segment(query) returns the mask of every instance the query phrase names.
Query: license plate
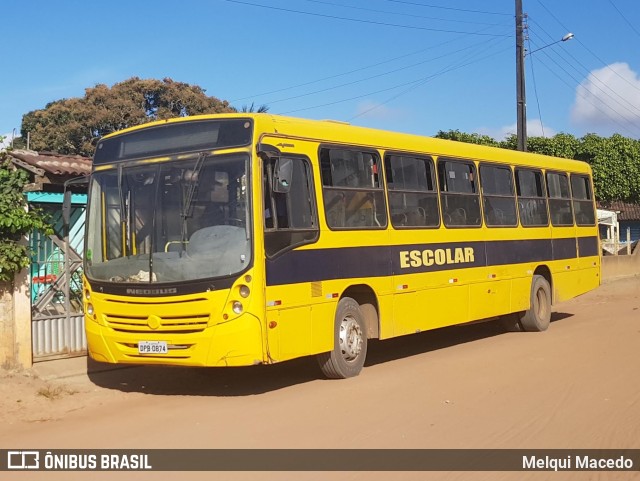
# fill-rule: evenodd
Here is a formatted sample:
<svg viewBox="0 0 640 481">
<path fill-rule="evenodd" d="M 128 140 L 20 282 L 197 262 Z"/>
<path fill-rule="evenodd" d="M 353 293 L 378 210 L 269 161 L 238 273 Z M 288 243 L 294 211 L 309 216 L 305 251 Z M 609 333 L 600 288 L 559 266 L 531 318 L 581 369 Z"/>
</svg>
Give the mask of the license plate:
<svg viewBox="0 0 640 481">
<path fill-rule="evenodd" d="M 167 341 L 138 341 L 138 350 L 139 354 L 167 354 L 168 350 Z"/>
</svg>

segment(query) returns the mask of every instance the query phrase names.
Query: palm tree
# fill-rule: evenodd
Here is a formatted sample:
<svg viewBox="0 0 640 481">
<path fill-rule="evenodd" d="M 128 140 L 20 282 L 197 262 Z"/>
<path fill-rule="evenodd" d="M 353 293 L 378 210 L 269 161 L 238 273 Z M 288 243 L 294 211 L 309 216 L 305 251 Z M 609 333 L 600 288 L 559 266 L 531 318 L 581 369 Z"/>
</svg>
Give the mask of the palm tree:
<svg viewBox="0 0 640 481">
<path fill-rule="evenodd" d="M 254 102 L 249 106 L 245 105 L 242 106 L 241 111 L 243 113 L 264 113 L 268 112 L 269 108 L 267 105 L 263 104 L 261 105 L 256 109 Z"/>
</svg>

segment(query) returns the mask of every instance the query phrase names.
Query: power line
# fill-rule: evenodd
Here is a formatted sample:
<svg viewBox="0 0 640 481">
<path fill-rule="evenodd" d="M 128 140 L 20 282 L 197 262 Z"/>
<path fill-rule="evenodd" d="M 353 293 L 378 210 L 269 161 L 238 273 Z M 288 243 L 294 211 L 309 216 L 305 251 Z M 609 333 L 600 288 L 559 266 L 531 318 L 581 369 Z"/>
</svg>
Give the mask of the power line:
<svg viewBox="0 0 640 481">
<path fill-rule="evenodd" d="M 542 136 L 545 137 L 544 128 L 542 118 L 540 105 L 538 93 L 534 67 L 533 57 L 534 56 L 530 55 L 530 65 L 531 73 L 533 81 L 534 92 L 537 106 L 539 119 L 542 132 Z M 531 52 L 530 40 L 527 36 L 527 41 L 529 45 L 529 49 Z"/>
<path fill-rule="evenodd" d="M 385 0 L 389 2 L 404 4 L 423 7 L 428 8 L 440 9 L 464 12 L 477 13 L 493 15 L 513 16 L 511 14 L 500 12 L 496 12 L 477 10 L 441 6 L 437 5 L 425 4 L 414 2 L 399 0 Z"/>
<path fill-rule="evenodd" d="M 631 104 L 608 85 L 599 79 L 596 75 L 592 75 L 591 70 L 585 66 L 576 58 L 572 55 L 568 54 L 572 60 L 581 66 L 587 75 L 587 79 L 591 76 L 592 80 L 591 85 L 628 113 L 627 115 L 623 114 L 611 104 L 606 104 L 609 109 L 614 112 L 625 122 L 632 126 L 633 129 L 637 129 L 636 124 L 628 119 L 630 113 L 631 118 L 640 118 L 640 109 L 634 105 Z M 578 38 L 576 41 L 604 64 L 606 69 L 613 73 L 618 77 L 637 90 L 639 88 L 600 59 L 583 44 Z M 600 108 L 587 97 L 581 94 L 581 97 L 620 126 L 622 125 L 608 112 Z M 554 19 L 560 26 L 567 30 L 567 27 L 539 0 L 538 2 Z M 550 59 L 555 63 L 577 83 L 579 88 L 583 83 L 571 75 L 546 52 L 545 52 Z M 570 62 L 563 58 L 564 63 L 571 66 L 575 71 L 582 75 L 576 67 Z M 537 24 L 542 31 L 550 38 L 552 38 L 548 32 L 534 20 L 531 21 Z M 610 95 L 602 88 L 599 85 L 603 86 L 621 100 L 618 100 Z M 583 87 L 592 95 L 596 96 L 596 93 Z M 563 49 L 562 55 L 555 51 L 562 58 L 566 52 Z M 627 128 L 622 127 L 628 132 L 633 132 Z M 580 94 L 580 88 L 575 92 Z"/>
<path fill-rule="evenodd" d="M 271 101 L 266 101 L 265 103 L 270 105 L 276 103 L 295 99 L 324 92 L 370 80 L 378 78 L 422 65 L 426 63 L 446 57 L 472 48 L 476 48 L 480 45 L 488 44 L 497 40 L 495 39 L 490 39 L 479 44 L 470 45 L 454 51 L 444 53 L 438 56 L 395 69 L 386 71 L 375 75 L 341 84 L 336 86 L 324 88 L 319 90 L 285 98 Z"/>
<path fill-rule="evenodd" d="M 313 3 L 352 9 L 377 13 L 389 14 L 414 18 L 419 18 L 442 21 L 448 22 L 472 24 L 496 26 L 508 26 L 500 23 L 492 23 L 455 19 L 418 15 L 411 13 L 394 12 L 386 10 L 381 10 L 369 8 L 346 5 L 320 0 L 303 0 L 305 1 Z"/>
<path fill-rule="evenodd" d="M 362 98 L 403 87 L 410 86 L 410 88 L 405 91 L 398 94 L 379 105 L 381 105 L 402 95 L 413 89 L 418 87 L 432 79 L 454 70 L 480 61 L 485 60 L 511 48 L 512 47 L 507 47 L 507 48 L 490 55 L 483 57 L 479 57 L 465 65 L 461 65 L 454 68 L 445 69 L 423 78 L 403 83 L 390 87 L 343 99 L 309 107 L 292 110 L 282 113 L 287 114 L 329 106 Z"/>
<path fill-rule="evenodd" d="M 238 0 L 222 0 L 231 3 L 232 3 L 255 7 L 305 15 L 353 22 L 392 27 L 426 31 L 430 31 L 444 33 L 453 33 L 469 35 L 474 35 L 500 37 L 507 37 L 512 36 L 507 34 L 499 34 L 483 33 L 443 29 L 397 24 L 360 19 L 323 14 L 290 9 L 264 5 Z"/>
<path fill-rule="evenodd" d="M 601 58 L 594 52 L 585 44 L 578 38 L 575 40 L 603 65 L 609 70 L 635 89 L 640 91 L 640 87 L 636 86 L 627 79 L 619 74 L 619 73 L 610 67 L 608 63 Z M 539 0 L 537 1 L 557 23 L 566 30 L 570 30 L 565 26 L 564 26 L 560 20 Z"/>
<path fill-rule="evenodd" d="M 232 100 L 229 102 L 233 103 L 244 100 L 294 89 L 348 75 L 373 68 L 408 57 L 422 53 L 447 44 L 455 42 L 458 40 L 467 38 L 465 34 L 451 39 L 449 39 L 419 50 L 405 54 L 352 70 L 332 75 L 290 86 L 253 95 L 243 97 Z M 479 30 L 480 32 L 488 28 L 483 29 Z"/>
<path fill-rule="evenodd" d="M 605 115 L 615 123 L 625 129 L 626 131 L 631 133 L 633 130 L 638 129 L 634 123 L 628 120 L 625 115 L 621 114 L 620 112 L 610 105 L 607 105 L 608 108 L 619 116 L 621 120 L 630 125 L 631 129 L 625 127 L 614 117 L 607 111 L 602 109 L 589 98 L 581 93 L 581 89 L 577 89 L 573 86 L 568 86 L 594 107 Z M 583 84 L 578 80 L 564 68 L 564 66 L 558 62 L 546 52 L 542 53 L 550 59 L 555 65 L 572 79 L 574 80 L 579 87 Z M 543 65 L 559 78 L 567 85 L 569 84 L 565 80 L 558 76 L 556 72 L 539 59 Z M 593 92 L 585 88 L 586 91 L 593 95 Z"/>
<path fill-rule="evenodd" d="M 350 121 L 351 121 L 383 106 L 405 94 L 427 83 L 435 78 L 447 73 L 483 60 L 490 58 L 510 49 L 512 47 L 507 47 L 507 48 L 481 58 L 478 58 L 470 62 L 456 65 L 455 63 L 443 70 L 425 78 L 419 80 L 417 84 L 409 86 L 408 88 L 382 102 L 378 103 L 372 107 L 348 119 Z"/>
<path fill-rule="evenodd" d="M 611 68 L 609 64 L 602 59 L 596 54 L 592 51 L 583 43 L 579 40 L 577 40 L 580 45 L 584 48 L 606 68 L 612 72 L 621 79 L 633 88 L 640 91 L 640 87 L 631 82 L 626 78 L 621 75 L 615 70 Z"/>
<path fill-rule="evenodd" d="M 599 91 L 614 102 L 624 109 L 633 116 L 639 116 L 630 110 L 629 109 L 626 104 L 622 104 L 597 85 L 592 82 L 592 85 Z M 557 61 L 547 52 L 542 52 L 564 72 L 575 81 L 578 86 L 582 86 L 582 81 L 578 79 L 568 72 L 562 64 Z M 609 105 L 607 106 L 621 117 L 626 119 L 627 116 L 616 110 L 613 106 Z M 574 66 L 571 65 L 572 68 L 577 71 Z M 590 93 L 594 94 L 595 93 L 589 90 Z M 571 64 L 565 61 L 569 65 Z M 596 78 L 600 82 L 595 76 L 592 78 Z"/>
<path fill-rule="evenodd" d="M 575 91 L 575 87 L 571 85 L 564 79 L 552 68 L 547 65 L 543 61 L 539 59 L 542 65 L 548 70 L 555 76 L 571 90 L 576 92 L 577 95 L 579 95 L 586 101 L 606 116 L 617 125 L 632 135 L 638 135 L 631 130 L 619 122 L 616 118 L 611 116 L 608 112 L 602 109 L 596 104 L 592 102 L 588 96 L 583 95 L 579 89 Z"/>
<path fill-rule="evenodd" d="M 562 28 L 568 31 L 569 30 L 545 5 L 539 0 L 538 1 L 538 3 L 542 6 Z"/>
<path fill-rule="evenodd" d="M 640 37 L 640 33 L 633 25 L 613 2 L 612 0 L 609 0 L 609 2 L 613 7 L 620 15 L 623 19 L 635 33 Z"/>
<path fill-rule="evenodd" d="M 591 74 L 591 71 L 572 55 L 563 50 L 559 51 L 554 51 L 554 53 L 560 57 L 564 63 L 566 65 L 572 68 L 577 74 L 582 76 L 586 74 L 587 78 L 591 75 L 592 77 L 596 82 L 592 82 L 593 86 L 604 95 L 634 116 L 638 115 L 630 110 L 627 105 L 626 99 L 621 96 L 598 78 L 597 76 Z M 563 67 L 551 57 L 550 52 L 545 52 L 546 55 L 574 80 L 578 85 L 582 85 L 582 81 L 578 80 Z M 610 92 L 620 99 L 619 101 L 607 92 L 597 84 L 600 84 L 607 88 Z M 571 61 L 573 61 L 582 67 L 583 71 L 580 71 Z M 553 38 L 541 27 L 541 29 L 548 37 Z M 570 60 L 565 57 L 568 55 Z M 616 112 L 621 116 L 620 112 Z"/>
<path fill-rule="evenodd" d="M 632 105 L 631 107 L 635 109 L 638 112 L 632 112 L 629 108 L 629 104 L 627 100 L 595 75 L 593 75 L 589 68 L 588 68 L 574 56 L 565 50 L 561 50 L 561 54 L 556 51 L 556 54 L 562 57 L 568 56 L 583 69 L 582 72 L 569 62 L 564 59 L 567 65 L 571 66 L 571 68 L 580 75 L 586 75 L 587 77 L 591 76 L 598 85 L 593 85 L 606 96 L 628 112 L 635 116 L 640 115 L 640 109 Z M 551 35 L 547 32 L 534 20 L 529 19 L 534 23 L 550 38 L 552 39 Z M 619 99 L 619 100 L 608 94 L 604 89 L 605 88 Z M 617 72 L 609 67 L 612 72 Z M 623 77 L 618 74 L 619 78 L 625 78 Z"/>
</svg>

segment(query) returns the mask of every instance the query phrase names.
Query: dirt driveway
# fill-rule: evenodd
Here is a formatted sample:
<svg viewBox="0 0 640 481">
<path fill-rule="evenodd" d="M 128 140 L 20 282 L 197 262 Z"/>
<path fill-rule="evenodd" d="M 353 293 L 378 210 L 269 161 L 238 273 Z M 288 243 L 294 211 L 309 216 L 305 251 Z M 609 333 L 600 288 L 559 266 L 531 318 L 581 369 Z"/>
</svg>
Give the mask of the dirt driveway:
<svg viewBox="0 0 640 481">
<path fill-rule="evenodd" d="M 303 359 L 274 366 L 227 369 L 198 369 L 134 367 L 44 382 L 27 372 L 0 372 L 0 448 L 135 448 L 640 448 L 640 277 L 606 284 L 594 292 L 555 307 L 554 322 L 546 333 L 504 333 L 496 322 L 449 328 L 372 344 L 366 368 L 358 378 L 341 381 L 323 380 L 313 359 Z M 357 473 L 242 473 L 192 473 L 188 479 L 350 479 L 549 479 L 550 473 Z M 177 475 L 168 473 L 92 473 L 90 479 L 170 479 Z M 554 473 L 553 479 L 635 479 L 630 473 L 573 473 Z M 39 479 L 87 479 L 87 473 L 30 473 Z M 28 473 L 22 473 L 14 479 L 27 479 Z"/>
</svg>

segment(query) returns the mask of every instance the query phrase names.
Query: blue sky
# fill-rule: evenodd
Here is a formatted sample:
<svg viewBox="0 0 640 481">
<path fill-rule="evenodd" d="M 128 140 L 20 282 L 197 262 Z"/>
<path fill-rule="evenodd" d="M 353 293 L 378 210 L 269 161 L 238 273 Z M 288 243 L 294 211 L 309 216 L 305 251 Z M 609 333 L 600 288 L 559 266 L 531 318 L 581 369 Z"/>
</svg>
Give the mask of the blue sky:
<svg viewBox="0 0 640 481">
<path fill-rule="evenodd" d="M 422 0 L 183 0 L 179 2 L 159 0 L 97 2 L 32 0 L 1 2 L 4 63 L 0 77 L 0 136 L 20 129 L 22 115 L 57 99 L 82 96 L 85 88 L 101 83 L 111 85 L 131 77 L 166 78 L 202 86 L 209 94 L 229 101 L 236 107 L 252 103 L 269 105 L 270 112 L 317 119 L 334 119 L 371 127 L 427 135 L 449 129 L 485 133 L 497 138 L 516 130 L 514 0 Z M 640 139 L 640 3 L 636 0 L 524 0 L 531 54 L 527 56 L 527 108 L 529 135 L 541 135 L 543 125 L 545 136 L 565 131 L 579 136 L 591 131 L 605 136 L 615 132 Z M 556 41 L 570 31 L 575 39 L 533 51 Z"/>
</svg>

